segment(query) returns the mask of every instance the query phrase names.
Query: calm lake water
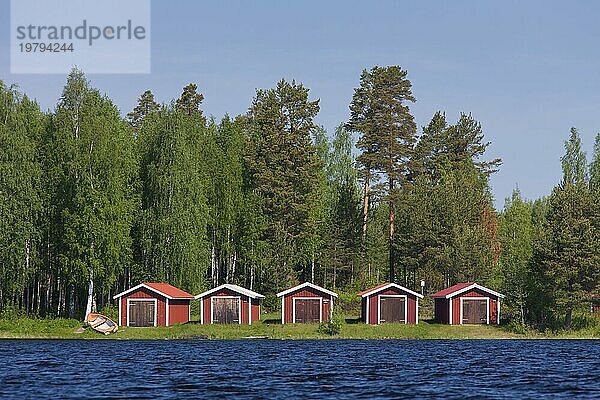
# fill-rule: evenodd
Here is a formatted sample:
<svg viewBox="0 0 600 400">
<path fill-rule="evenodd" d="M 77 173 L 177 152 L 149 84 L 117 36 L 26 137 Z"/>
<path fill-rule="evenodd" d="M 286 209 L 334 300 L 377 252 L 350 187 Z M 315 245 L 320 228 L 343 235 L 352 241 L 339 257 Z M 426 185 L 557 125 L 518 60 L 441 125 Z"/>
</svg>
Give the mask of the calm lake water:
<svg viewBox="0 0 600 400">
<path fill-rule="evenodd" d="M 287 341 L 255 340 L 221 341 L 45 341 L 0 340 L 0 398 L 199 398 L 224 397 L 248 399 L 299 398 L 375 399 L 402 398 L 600 398 L 600 341 L 476 341 L 325 340 L 319 341 Z"/>
</svg>

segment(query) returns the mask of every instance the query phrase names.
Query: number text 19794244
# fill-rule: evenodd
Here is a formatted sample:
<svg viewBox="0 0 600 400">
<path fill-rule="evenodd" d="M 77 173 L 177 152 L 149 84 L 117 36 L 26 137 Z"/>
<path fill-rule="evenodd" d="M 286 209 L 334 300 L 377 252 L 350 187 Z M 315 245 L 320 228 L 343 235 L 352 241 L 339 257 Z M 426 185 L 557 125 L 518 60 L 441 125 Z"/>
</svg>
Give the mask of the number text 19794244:
<svg viewBox="0 0 600 400">
<path fill-rule="evenodd" d="M 27 42 L 23 43 L 19 43 L 20 51 L 28 53 L 33 52 L 38 52 L 42 53 L 45 52 L 50 53 L 73 52 L 74 50 L 73 43 L 67 43 L 53 42 L 49 43 L 39 42 Z"/>
</svg>

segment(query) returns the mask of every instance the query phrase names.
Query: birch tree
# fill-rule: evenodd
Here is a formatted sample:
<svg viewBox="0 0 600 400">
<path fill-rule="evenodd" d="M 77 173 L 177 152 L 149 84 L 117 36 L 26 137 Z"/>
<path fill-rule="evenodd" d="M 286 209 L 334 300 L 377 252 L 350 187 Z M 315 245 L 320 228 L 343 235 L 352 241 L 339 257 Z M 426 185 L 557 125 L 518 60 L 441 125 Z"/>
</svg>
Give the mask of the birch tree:
<svg viewBox="0 0 600 400">
<path fill-rule="evenodd" d="M 133 213 L 136 207 L 134 192 L 132 184 L 136 169 L 133 147 L 133 135 L 111 101 L 90 86 L 82 72 L 74 69 L 69 75 L 56 111 L 53 128 L 55 151 L 62 155 L 60 165 L 62 181 L 58 184 L 63 199 L 61 212 L 64 238 L 64 247 L 60 256 L 69 279 L 70 295 L 70 315 L 75 311 L 77 291 L 86 282 L 86 304 L 84 317 L 94 309 L 97 293 L 111 287 L 125 266 L 132 262 L 131 229 Z"/>
</svg>

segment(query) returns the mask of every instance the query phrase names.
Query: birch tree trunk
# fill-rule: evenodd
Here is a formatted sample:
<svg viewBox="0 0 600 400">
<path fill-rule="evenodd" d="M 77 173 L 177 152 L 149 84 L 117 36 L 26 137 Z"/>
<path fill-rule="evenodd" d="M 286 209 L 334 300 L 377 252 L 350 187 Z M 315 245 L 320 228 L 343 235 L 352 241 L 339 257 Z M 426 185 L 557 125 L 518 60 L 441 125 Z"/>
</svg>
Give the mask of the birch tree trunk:
<svg viewBox="0 0 600 400">
<path fill-rule="evenodd" d="M 87 316 L 92 312 L 93 298 L 94 287 L 93 272 L 90 272 L 88 290 L 87 298 L 86 309 L 84 317 L 84 321 Z"/>
<path fill-rule="evenodd" d="M 62 301 L 60 283 L 60 274 L 57 278 L 56 286 L 57 294 L 57 304 L 56 315 L 57 317 L 60 316 L 61 304 Z"/>
<path fill-rule="evenodd" d="M 217 271 L 216 251 L 215 246 L 216 248 L 216 233 L 214 228 L 212 234 L 211 256 L 211 275 L 212 285 L 213 287 L 217 285 L 218 278 Z"/>
<path fill-rule="evenodd" d="M 311 266 L 311 282 L 314 283 L 315 279 L 315 255 L 313 251 L 312 255 Z"/>
</svg>

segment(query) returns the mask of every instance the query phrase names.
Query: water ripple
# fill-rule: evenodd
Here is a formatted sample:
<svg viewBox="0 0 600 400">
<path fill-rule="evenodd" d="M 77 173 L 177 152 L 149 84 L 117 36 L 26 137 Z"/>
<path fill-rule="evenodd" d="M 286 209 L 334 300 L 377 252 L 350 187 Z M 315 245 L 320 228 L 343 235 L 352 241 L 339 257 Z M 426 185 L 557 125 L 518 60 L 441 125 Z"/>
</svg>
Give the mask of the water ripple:
<svg viewBox="0 0 600 400">
<path fill-rule="evenodd" d="M 443 340 L 421 341 L 367 340 L 285 341 L 254 340 L 248 341 L 34 341 L 7 340 L 0 342 L 0 398 L 121 398 L 126 399 L 211 398 L 268 399 L 281 398 L 391 399 L 402 398 L 497 399 L 530 398 L 534 399 L 557 398 L 600 398 L 600 341 L 517 341 Z"/>
</svg>

